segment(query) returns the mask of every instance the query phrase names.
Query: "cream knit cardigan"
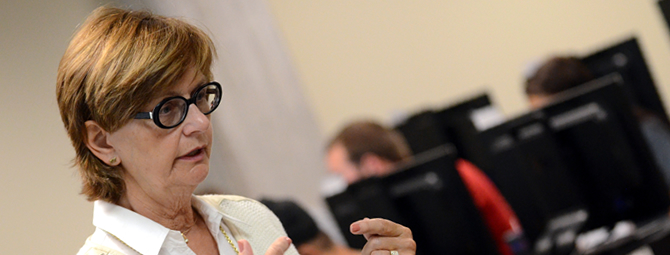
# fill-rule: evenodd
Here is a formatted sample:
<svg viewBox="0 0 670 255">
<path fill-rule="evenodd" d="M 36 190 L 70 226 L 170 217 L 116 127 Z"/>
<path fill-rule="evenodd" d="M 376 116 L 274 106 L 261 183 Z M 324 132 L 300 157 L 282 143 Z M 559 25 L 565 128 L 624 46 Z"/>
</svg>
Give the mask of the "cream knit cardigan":
<svg viewBox="0 0 670 255">
<path fill-rule="evenodd" d="M 209 204 L 215 207 L 222 213 L 224 224 L 230 229 L 231 233 L 236 240 L 246 239 L 251 245 L 254 255 L 264 255 L 268 248 L 277 238 L 287 235 L 281 223 L 278 219 L 269 209 L 259 202 L 245 197 L 230 195 L 207 195 L 199 197 Z M 91 242 L 86 242 L 85 246 L 90 247 L 85 255 L 124 255 L 120 252 Z M 299 255 L 293 244 L 292 244 L 284 255 Z"/>
</svg>

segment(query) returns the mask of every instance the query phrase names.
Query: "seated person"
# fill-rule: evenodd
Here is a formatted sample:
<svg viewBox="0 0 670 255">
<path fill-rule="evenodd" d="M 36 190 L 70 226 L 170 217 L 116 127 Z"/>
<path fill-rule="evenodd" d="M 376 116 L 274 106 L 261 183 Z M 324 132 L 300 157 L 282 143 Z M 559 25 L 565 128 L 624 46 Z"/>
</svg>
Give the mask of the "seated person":
<svg viewBox="0 0 670 255">
<path fill-rule="evenodd" d="M 326 163 L 329 171 L 340 175 L 350 184 L 369 177 L 387 175 L 395 171 L 397 164 L 411 158 L 411 151 L 403 136 L 399 133 L 374 122 L 368 121 L 358 121 L 350 124 L 332 139 L 327 148 Z M 457 159 L 456 167 L 464 183 L 471 195 L 474 203 L 480 212 L 498 248 L 500 254 L 509 255 L 513 254 L 505 240 L 521 234 L 522 232 L 516 216 L 504 198 L 495 186 L 484 173 L 471 163 L 463 159 Z"/>
<path fill-rule="evenodd" d="M 284 227 L 289 237 L 301 255 L 359 255 L 360 251 L 333 242 L 327 234 L 320 230 L 311 216 L 297 204 L 291 201 L 274 201 L 262 198 L 261 203 L 265 204 L 279 219 Z"/>
<path fill-rule="evenodd" d="M 589 68 L 576 57 L 569 57 L 557 56 L 551 58 L 539 67 L 535 74 L 527 79 L 525 91 L 532 109 L 537 109 L 551 102 L 556 94 L 585 83 L 595 78 Z M 663 121 L 650 112 L 638 106 L 633 106 L 633 112 L 640 123 L 641 130 L 661 171 L 665 178 L 666 184 L 670 185 L 670 131 Z"/>
</svg>

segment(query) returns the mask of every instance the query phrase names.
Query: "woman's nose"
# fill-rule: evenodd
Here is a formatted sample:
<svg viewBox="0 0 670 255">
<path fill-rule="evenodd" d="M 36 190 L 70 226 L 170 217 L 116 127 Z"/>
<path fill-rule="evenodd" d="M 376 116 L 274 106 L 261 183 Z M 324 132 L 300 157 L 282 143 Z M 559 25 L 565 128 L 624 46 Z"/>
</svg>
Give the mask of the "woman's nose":
<svg viewBox="0 0 670 255">
<path fill-rule="evenodd" d="M 207 115 L 203 114 L 195 104 L 190 104 L 188 110 L 188 112 L 183 124 L 184 126 L 183 130 L 185 135 L 189 135 L 194 133 L 206 131 L 209 127 L 210 123 L 210 119 Z"/>
</svg>

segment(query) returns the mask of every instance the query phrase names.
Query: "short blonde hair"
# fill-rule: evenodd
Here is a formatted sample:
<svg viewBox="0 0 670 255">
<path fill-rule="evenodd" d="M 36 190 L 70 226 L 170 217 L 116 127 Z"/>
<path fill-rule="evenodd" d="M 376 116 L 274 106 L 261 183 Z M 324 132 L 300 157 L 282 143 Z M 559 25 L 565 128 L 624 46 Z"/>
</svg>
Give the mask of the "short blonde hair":
<svg viewBox="0 0 670 255">
<path fill-rule="evenodd" d="M 200 29 L 181 20 L 156 15 L 143 11 L 131 11 L 108 7 L 100 7 L 93 11 L 74 35 L 59 64 L 56 91 L 59 109 L 65 127 L 76 151 L 75 165 L 79 168 L 83 184 L 82 192 L 89 201 L 101 199 L 110 202 L 117 202 L 125 190 L 122 169 L 105 164 L 90 151 L 85 143 L 87 134 L 85 124 L 89 120 L 93 120 L 108 132 L 114 132 L 130 121 L 148 102 L 172 87 L 190 67 L 194 67 L 212 81 L 211 64 L 216 53 L 211 39 Z"/>
</svg>

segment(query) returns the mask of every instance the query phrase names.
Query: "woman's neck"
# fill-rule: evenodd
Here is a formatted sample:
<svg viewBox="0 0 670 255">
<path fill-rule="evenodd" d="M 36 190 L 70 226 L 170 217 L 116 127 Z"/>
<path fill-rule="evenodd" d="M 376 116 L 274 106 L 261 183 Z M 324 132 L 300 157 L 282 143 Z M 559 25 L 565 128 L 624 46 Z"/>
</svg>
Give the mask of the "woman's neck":
<svg viewBox="0 0 670 255">
<path fill-rule="evenodd" d="M 192 197 L 191 193 L 171 194 L 167 195 L 153 196 L 147 193 L 129 188 L 121 197 L 118 202 L 118 205 L 124 207 L 150 219 L 169 229 L 176 230 L 182 232 L 187 231 L 195 225 L 196 221 L 196 213 L 191 201 Z"/>
</svg>

